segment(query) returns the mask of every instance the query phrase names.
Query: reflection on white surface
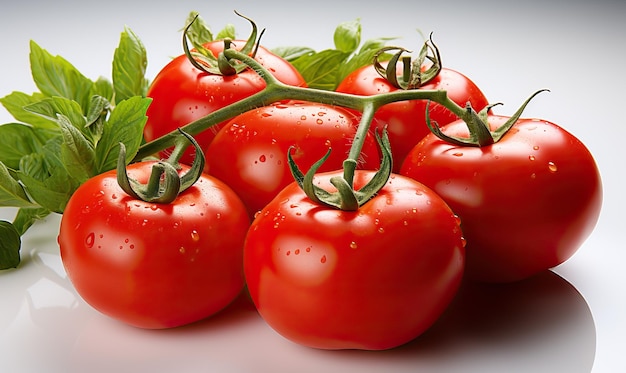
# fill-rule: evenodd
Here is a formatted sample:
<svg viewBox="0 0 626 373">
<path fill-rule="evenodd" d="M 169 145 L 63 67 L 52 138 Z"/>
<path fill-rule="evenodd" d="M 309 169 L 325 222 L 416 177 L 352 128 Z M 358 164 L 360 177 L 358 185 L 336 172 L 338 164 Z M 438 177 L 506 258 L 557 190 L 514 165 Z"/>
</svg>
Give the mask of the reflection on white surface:
<svg viewBox="0 0 626 373">
<path fill-rule="evenodd" d="M 227 309 L 216 316 L 188 326 L 166 330 L 143 330 L 127 326 L 100 314 L 85 303 L 77 296 L 63 270 L 56 241 L 59 217 L 51 217 L 27 235 L 24 242 L 23 262 L 20 270 L 0 272 L 0 292 L 3 298 L 0 308 L 0 351 L 4 372 L 196 372 L 201 371 L 224 372 L 416 372 L 589 372 L 593 364 L 596 346 L 596 330 L 589 307 L 579 292 L 565 280 L 552 272 L 543 273 L 527 281 L 511 285 L 485 286 L 466 284 L 444 316 L 425 334 L 407 345 L 389 351 L 322 351 L 302 347 L 285 340 L 265 324 L 245 297 L 241 297 Z"/>
</svg>

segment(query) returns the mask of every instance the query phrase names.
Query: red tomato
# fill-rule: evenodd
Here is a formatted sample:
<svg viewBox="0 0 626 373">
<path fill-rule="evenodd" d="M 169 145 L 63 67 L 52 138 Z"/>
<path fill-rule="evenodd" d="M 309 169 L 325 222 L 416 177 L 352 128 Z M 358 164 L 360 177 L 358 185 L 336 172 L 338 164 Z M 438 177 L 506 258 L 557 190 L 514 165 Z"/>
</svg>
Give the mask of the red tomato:
<svg viewBox="0 0 626 373">
<path fill-rule="evenodd" d="M 481 147 L 468 147 L 449 144 L 431 134 L 424 138 L 411 152 L 401 168 L 401 174 L 414 178 L 435 190 L 461 218 L 464 235 L 467 240 L 467 274 L 470 279 L 488 282 L 509 282 L 523 279 L 564 262 L 575 252 L 592 231 L 598 219 L 602 201 L 601 179 L 595 161 L 586 147 L 575 137 L 555 124 L 546 121 L 533 119 L 520 119 L 497 143 Z M 448 135 L 467 137 L 467 126 L 459 120 L 442 128 L 443 132 Z M 500 126 L 509 118 L 493 115 L 488 120 L 493 130 Z"/>
<path fill-rule="evenodd" d="M 243 200 L 251 216 L 272 200 L 278 192 L 294 180 L 288 165 L 287 154 L 291 146 L 295 146 L 292 156 L 301 170 L 306 171 L 331 148 L 331 154 L 319 171 L 328 171 L 340 169 L 348 155 L 358 123 L 355 115 L 343 108 L 308 102 L 289 102 L 271 105 L 244 113 L 232 119 L 217 135 L 205 152 L 207 161 L 205 169 L 212 175 L 228 184 Z M 360 168 L 375 169 L 379 167 L 379 150 L 374 136 L 368 133 L 361 153 Z"/>
<path fill-rule="evenodd" d="M 420 183 L 399 175 L 393 175 L 380 192 L 357 211 L 344 211 L 322 206 L 311 201 L 296 183 L 292 183 L 264 208 L 253 222 L 246 239 L 244 251 L 244 270 L 250 295 L 263 319 L 277 332 L 293 342 L 321 349 L 358 349 L 379 350 L 393 348 L 414 339 L 432 325 L 452 300 L 460 284 L 464 265 L 464 243 L 457 218 L 441 198 Z M 342 172 L 316 174 L 316 184 L 332 192 L 329 178 Z M 355 187 L 360 188 L 373 176 L 373 171 L 356 170 Z"/>
<path fill-rule="evenodd" d="M 147 141 L 151 141 L 228 105 L 261 91 L 266 86 L 264 81 L 253 69 L 248 69 L 238 74 L 226 76 L 203 72 L 194 67 L 184 54 L 174 59 L 159 72 L 146 93 L 153 100 L 147 111 L 148 118 L 144 131 L 144 136 Z M 283 83 L 296 86 L 306 86 L 305 81 L 296 69 L 288 62 L 261 46 L 254 57 Z M 203 149 L 207 147 L 223 123 L 220 123 L 194 137 Z M 215 41 L 203 45 L 216 55 L 223 50 L 224 41 Z M 180 159 L 182 163 L 191 164 L 194 158 L 194 150 L 191 146 Z M 242 40 L 232 42 L 241 48 L 246 42 Z M 164 151 L 161 156 L 167 156 Z"/>
<path fill-rule="evenodd" d="M 244 285 L 242 265 L 243 244 L 249 221 L 243 205 L 234 192 L 223 183 L 205 174 L 193 186 L 182 192 L 172 204 L 154 204 L 131 198 L 117 184 L 115 170 L 87 180 L 72 196 L 63 214 L 58 239 L 61 257 L 69 278 L 83 299 L 100 312 L 134 326 L 153 329 L 173 327 L 190 323 L 212 315 L 227 306 L 241 291 Z M 152 161 L 129 165 L 128 176 L 145 183 L 150 173 Z"/>
<path fill-rule="evenodd" d="M 387 125 L 388 134 L 393 156 L 393 171 L 398 172 L 403 161 L 410 150 L 425 136 L 430 132 L 426 124 L 426 108 L 429 102 L 425 100 L 411 100 L 391 103 L 383 106 L 376 113 L 371 128 L 380 130 Z M 482 110 L 488 103 L 487 99 L 476 84 L 461 73 L 444 67 L 435 78 L 418 89 L 425 90 L 446 90 L 450 99 L 459 105 L 464 107 L 468 101 L 476 111 Z M 380 76 L 372 65 L 368 65 L 352 72 L 340 84 L 335 91 L 340 92 L 367 96 L 392 92 L 398 90 L 385 79 Z M 439 104 L 433 102 L 428 106 L 430 119 L 442 125 L 455 121 L 459 118 Z"/>
</svg>

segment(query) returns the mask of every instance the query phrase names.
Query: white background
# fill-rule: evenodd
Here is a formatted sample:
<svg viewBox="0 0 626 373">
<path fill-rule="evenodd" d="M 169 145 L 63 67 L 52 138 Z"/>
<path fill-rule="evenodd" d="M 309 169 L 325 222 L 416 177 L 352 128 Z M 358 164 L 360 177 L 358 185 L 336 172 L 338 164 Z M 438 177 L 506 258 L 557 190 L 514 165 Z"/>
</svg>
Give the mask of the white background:
<svg viewBox="0 0 626 373">
<path fill-rule="evenodd" d="M 377 3 L 358 1 L 269 1 L 255 3 L 240 1 L 105 1 L 16 1 L 3 4 L 0 11 L 0 97 L 15 91 L 34 92 L 28 61 L 29 40 L 33 40 L 53 54 L 64 56 L 88 77 L 109 76 L 112 56 L 124 26 L 128 26 L 141 38 L 149 54 L 148 78 L 152 78 L 170 58 L 181 53 L 181 28 L 190 10 L 198 10 L 215 32 L 228 23 L 234 23 L 243 38 L 249 32 L 248 23 L 233 14 L 235 9 L 255 19 L 258 25 L 267 29 L 263 39 L 266 46 L 304 45 L 319 49 L 330 47 L 335 26 L 341 22 L 361 18 L 364 37 L 401 36 L 396 43 L 415 50 L 420 44 L 419 30 L 432 33 L 442 52 L 444 66 L 462 71 L 476 82 L 492 101 L 506 103 L 496 112 L 510 115 L 525 98 L 538 89 L 549 88 L 552 92 L 536 97 L 524 114 L 556 122 L 580 138 L 595 156 L 604 181 L 604 208 L 596 230 L 574 257 L 550 273 L 508 292 L 499 292 L 500 301 L 491 301 L 488 314 L 474 306 L 484 300 L 487 294 L 467 292 L 460 300 L 468 313 L 454 311 L 427 336 L 398 351 L 378 353 L 312 351 L 295 346 L 275 334 L 247 307 L 177 331 L 149 332 L 130 329 L 98 314 L 77 297 L 60 264 L 56 239 L 59 216 L 53 217 L 32 229 L 24 239 L 22 268 L 0 273 L 0 363 L 4 372 L 97 371 L 89 367 L 96 363 L 104 371 L 217 371 L 222 372 L 411 371 L 474 372 L 499 371 L 568 372 L 583 371 L 605 372 L 626 371 L 626 362 L 623 357 L 626 307 L 623 241 L 624 177 L 625 101 L 626 3 L 617 1 L 529 1 L 509 3 L 500 1 L 432 2 L 388 0 Z M 11 220 L 13 210 L 1 208 L 0 217 Z M 0 108 L 0 124 L 13 119 Z"/>
</svg>

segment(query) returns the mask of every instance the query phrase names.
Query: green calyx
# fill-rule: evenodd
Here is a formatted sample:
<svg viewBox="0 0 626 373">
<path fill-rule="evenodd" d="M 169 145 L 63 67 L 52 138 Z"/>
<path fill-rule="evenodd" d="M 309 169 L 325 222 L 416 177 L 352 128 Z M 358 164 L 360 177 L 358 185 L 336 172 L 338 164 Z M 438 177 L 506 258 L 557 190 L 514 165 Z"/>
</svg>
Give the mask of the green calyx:
<svg viewBox="0 0 626 373">
<path fill-rule="evenodd" d="M 537 91 L 530 96 L 520 107 L 503 125 L 492 131 L 488 123 L 488 116 L 491 109 L 495 106 L 500 105 L 500 103 L 489 105 L 479 112 L 475 111 L 469 102 L 465 106 L 465 114 L 462 118 L 469 130 L 469 138 L 446 135 L 441 129 L 436 122 L 431 121 L 428 108 L 426 111 L 426 123 L 431 132 L 439 138 L 449 143 L 460 146 L 480 147 L 490 145 L 498 142 L 513 126 L 521 116 L 526 107 L 534 97 L 540 93 L 549 90 L 543 89 Z"/>
<path fill-rule="evenodd" d="M 220 52 L 217 57 L 203 45 L 202 39 L 195 37 L 195 33 L 190 33 L 190 30 L 198 18 L 197 13 L 185 28 L 183 34 L 183 49 L 185 54 L 192 65 L 201 71 L 213 74 L 226 76 L 238 74 L 248 68 L 247 64 L 237 63 L 225 57 L 223 52 Z M 245 45 L 241 48 L 241 52 L 247 55 L 254 57 L 260 44 L 260 40 L 265 30 L 262 30 L 259 36 L 257 27 L 254 21 L 246 17 L 235 11 L 237 15 L 247 20 L 251 23 L 252 29 L 251 33 L 247 40 Z M 232 47 L 232 40 L 229 38 L 224 38 L 224 51 Z M 188 39 L 193 46 L 193 51 L 188 44 Z"/>
<path fill-rule="evenodd" d="M 382 161 L 379 169 L 368 183 L 358 190 L 354 190 L 353 181 L 357 164 L 356 160 L 349 158 L 344 161 L 343 166 L 343 175 L 334 177 L 330 179 L 331 184 L 338 190 L 334 192 L 330 192 L 314 184 L 313 179 L 320 166 L 324 163 L 331 153 L 331 149 L 304 174 L 300 170 L 291 155 L 291 147 L 288 153 L 288 161 L 293 177 L 304 192 L 311 200 L 317 203 L 345 211 L 355 211 L 372 198 L 385 186 L 391 174 L 392 168 L 392 163 L 391 148 L 386 131 L 383 131 L 382 136 L 376 132 L 376 138 L 382 151 Z"/>
<path fill-rule="evenodd" d="M 411 51 L 404 48 L 391 46 L 385 47 L 380 49 L 374 58 L 374 66 L 377 72 L 391 84 L 396 88 L 406 90 L 419 88 L 433 79 L 439 74 L 442 68 L 441 59 L 439 50 L 432 40 L 432 33 L 428 41 L 426 41 L 421 49 L 417 59 L 412 62 L 410 56 L 403 56 L 403 53 Z M 391 56 L 386 67 L 381 64 L 380 57 L 385 55 L 390 49 L 399 51 Z M 402 62 L 402 76 L 397 76 L 398 62 Z M 429 61 L 429 66 L 423 70 L 427 60 Z"/>
<path fill-rule="evenodd" d="M 194 138 L 181 130 L 179 130 L 180 136 L 177 140 L 173 153 L 167 160 L 158 162 L 153 165 L 151 174 L 147 183 L 143 184 L 134 179 L 129 178 L 126 168 L 126 149 L 124 144 L 120 142 L 120 148 L 117 167 L 117 180 L 119 185 L 129 196 L 142 201 L 165 204 L 173 202 L 179 194 L 191 187 L 201 177 L 205 164 L 205 157 L 199 145 Z M 178 161 L 181 156 L 190 143 L 194 146 L 196 155 L 190 169 L 184 175 L 179 175 L 178 171 L 179 167 Z"/>
</svg>

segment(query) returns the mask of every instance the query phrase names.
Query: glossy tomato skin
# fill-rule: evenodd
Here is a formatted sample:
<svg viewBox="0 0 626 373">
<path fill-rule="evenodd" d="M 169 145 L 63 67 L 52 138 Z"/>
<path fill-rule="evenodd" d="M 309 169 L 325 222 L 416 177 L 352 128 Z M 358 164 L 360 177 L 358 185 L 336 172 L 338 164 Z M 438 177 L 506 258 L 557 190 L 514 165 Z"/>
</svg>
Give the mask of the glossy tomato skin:
<svg viewBox="0 0 626 373">
<path fill-rule="evenodd" d="M 244 113 L 230 120 L 210 144 L 205 154 L 207 159 L 206 168 L 207 172 L 228 184 L 240 197 L 247 207 L 251 217 L 268 203 L 286 186 L 294 180 L 288 165 L 287 153 L 293 145 L 292 157 L 300 169 L 305 172 L 331 148 L 331 154 L 319 170 L 320 172 L 340 169 L 348 155 L 358 124 L 356 116 L 343 108 L 308 102 L 292 101 L 285 103 L 278 103 Z M 359 164 L 359 168 L 375 170 L 379 168 L 379 150 L 374 136 L 368 133 L 363 146 Z"/>
<path fill-rule="evenodd" d="M 398 172 L 404 159 L 411 149 L 425 136 L 430 132 L 426 124 L 426 109 L 428 105 L 430 119 L 442 125 L 452 122 L 459 118 L 439 104 L 431 102 L 429 106 L 427 100 L 411 100 L 391 103 L 383 106 L 376 113 L 371 128 L 380 130 L 386 126 L 389 136 L 394 162 L 394 172 Z M 488 105 L 488 100 L 478 86 L 466 76 L 459 72 L 448 68 L 443 68 L 439 74 L 431 81 L 419 88 L 423 90 L 446 90 L 450 99 L 462 107 L 469 101 L 475 110 L 479 111 Z M 335 91 L 366 96 L 392 92 L 398 90 L 385 79 L 380 76 L 371 64 L 356 70 L 347 76 L 339 85 Z"/>
<path fill-rule="evenodd" d="M 265 86 L 263 79 L 250 68 L 236 75 L 225 76 L 203 72 L 194 67 L 184 54 L 175 58 L 162 68 L 150 85 L 147 96 L 153 99 L 147 111 L 148 118 L 144 131 L 144 136 L 147 141 L 153 140 L 224 107 L 261 91 Z M 297 86 L 306 86 L 305 81 L 296 69 L 285 60 L 260 45 L 255 58 L 279 80 L 286 84 Z M 224 123 L 220 123 L 194 136 L 204 150 Z M 223 40 L 204 44 L 210 50 L 217 56 L 223 49 Z M 191 164 L 194 158 L 194 150 L 191 146 L 181 158 L 181 162 Z M 235 46 L 243 46 L 246 41 L 238 40 L 233 42 Z M 164 158 L 167 152 L 163 152 Z"/>
<path fill-rule="evenodd" d="M 190 323 L 210 316 L 227 306 L 241 291 L 244 285 L 242 262 L 242 248 L 249 221 L 243 205 L 234 192 L 218 180 L 204 174 L 196 184 L 185 191 L 171 204 L 153 204 L 134 199 L 123 192 L 116 182 L 115 171 L 96 176 L 81 185 L 71 198 L 62 217 L 58 239 L 62 261 L 70 280 L 82 298 L 97 310 L 113 318 L 137 327 L 151 329 L 170 328 Z M 145 183 L 151 168 L 151 161 L 128 166 L 129 176 Z"/>
<path fill-rule="evenodd" d="M 446 200 L 452 209 L 460 216 L 467 245 L 467 277 L 472 280 L 486 282 L 510 282 L 524 279 L 560 264 L 571 257 L 593 230 L 598 219 L 602 202 L 601 178 L 595 160 L 582 142 L 565 130 L 551 122 L 534 119 L 520 119 L 499 142 L 482 148 L 454 146 L 430 134 L 412 150 L 402 166 L 401 174 L 416 179 L 430 187 Z M 463 122 L 454 122 L 443 128 L 447 135 L 467 136 L 467 128 Z M 492 115 L 488 120 L 494 130 L 509 118 Z"/>
<path fill-rule="evenodd" d="M 442 199 L 421 184 L 399 175 L 393 175 L 387 185 L 372 199 L 355 212 L 347 212 L 321 206 L 312 202 L 294 182 L 285 188 L 254 220 L 247 236 L 244 251 L 244 270 L 250 294 L 261 316 L 277 332 L 288 339 L 302 345 L 322 349 L 350 349 L 383 350 L 401 345 L 417 337 L 434 323 L 455 295 L 461 281 L 464 265 L 464 243 L 457 218 Z M 372 175 L 372 171 L 356 171 L 355 186 L 359 189 Z M 317 184 L 332 191 L 328 178 L 340 172 L 316 174 Z"/>
</svg>

